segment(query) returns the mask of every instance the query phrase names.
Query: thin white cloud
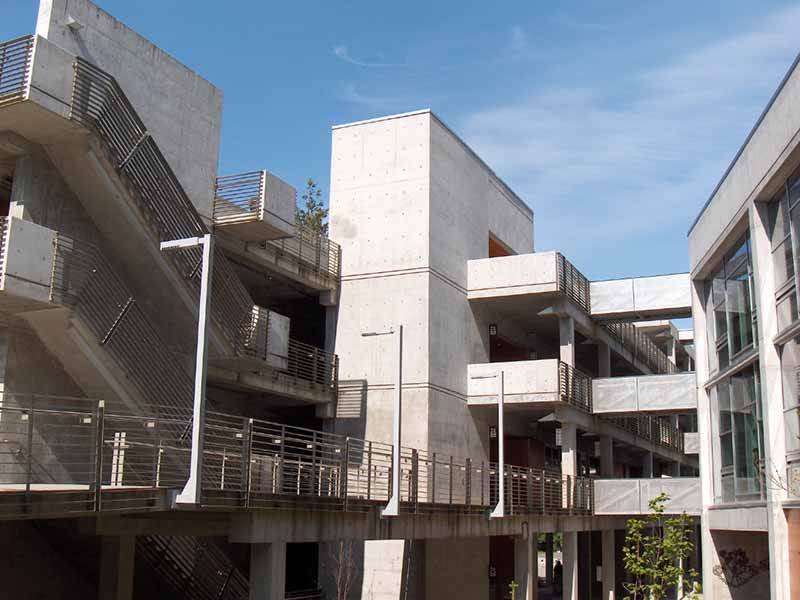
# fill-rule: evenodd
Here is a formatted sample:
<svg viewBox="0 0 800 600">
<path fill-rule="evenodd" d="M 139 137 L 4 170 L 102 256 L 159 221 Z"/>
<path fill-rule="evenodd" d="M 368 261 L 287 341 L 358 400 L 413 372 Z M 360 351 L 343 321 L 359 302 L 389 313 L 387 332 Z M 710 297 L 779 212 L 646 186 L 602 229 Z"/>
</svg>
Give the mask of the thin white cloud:
<svg viewBox="0 0 800 600">
<path fill-rule="evenodd" d="M 336 57 L 343 61 L 357 66 L 369 68 L 380 68 L 399 67 L 403 66 L 402 64 L 385 62 L 377 62 L 361 60 L 352 56 L 347 45 L 338 45 L 333 47 L 333 52 Z"/>
<path fill-rule="evenodd" d="M 399 97 L 375 95 L 360 91 L 354 83 L 346 83 L 337 94 L 338 99 L 359 107 L 375 111 L 394 111 L 403 106 L 407 99 Z"/>
<path fill-rule="evenodd" d="M 529 43 L 528 36 L 524 29 L 518 25 L 516 25 L 511 28 L 511 32 L 509 45 L 511 50 L 514 52 L 522 52 L 527 50 Z"/>
<path fill-rule="evenodd" d="M 512 183 L 518 193 L 537 209 L 539 240 L 550 249 L 562 241 L 567 231 L 575 236 L 568 244 L 591 257 L 591 245 L 604 237 L 619 242 L 626 236 L 645 236 L 668 227 L 686 229 L 796 53 L 800 6 L 770 14 L 748 31 L 711 41 L 702 47 L 680 53 L 653 69 L 613 75 L 607 85 L 568 84 L 562 87 L 532 89 L 511 101 L 466 115 L 459 128 L 475 150 Z"/>
</svg>

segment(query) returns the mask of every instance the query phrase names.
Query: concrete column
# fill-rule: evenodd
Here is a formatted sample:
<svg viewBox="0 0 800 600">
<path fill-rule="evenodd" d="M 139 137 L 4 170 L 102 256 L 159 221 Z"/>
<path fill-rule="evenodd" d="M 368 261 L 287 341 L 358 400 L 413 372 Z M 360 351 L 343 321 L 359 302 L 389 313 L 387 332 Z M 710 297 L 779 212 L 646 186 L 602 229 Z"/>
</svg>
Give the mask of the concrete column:
<svg viewBox="0 0 800 600">
<path fill-rule="evenodd" d="M 649 451 L 646 451 L 642 459 L 642 478 L 652 478 L 654 470 L 653 469 L 653 453 Z"/>
<path fill-rule="evenodd" d="M 562 600 L 578 600 L 578 536 L 577 532 L 565 532 L 563 534 L 562 554 L 563 558 L 563 583 Z"/>
<path fill-rule="evenodd" d="M 603 342 L 598 342 L 598 375 L 602 378 L 606 378 L 611 376 L 611 353 L 609 345 Z"/>
<path fill-rule="evenodd" d="M 570 317 L 560 317 L 559 322 L 560 356 L 561 361 L 571 366 L 575 367 L 575 353 L 574 330 L 574 320 Z"/>
<path fill-rule="evenodd" d="M 101 543 L 100 571 L 98 586 L 98 600 L 131 600 L 133 593 L 134 561 L 135 555 L 135 535 L 121 535 L 119 536 L 103 536 Z"/>
<path fill-rule="evenodd" d="M 562 551 L 563 559 L 563 585 L 562 600 L 578 600 L 578 549 L 577 532 L 568 532 L 564 531 Z M 562 474 L 575 477 L 578 469 L 577 458 L 577 429 L 575 423 L 561 423 Z M 565 503 L 571 499 L 565 496 Z"/>
<path fill-rule="evenodd" d="M 667 343 L 666 353 L 672 363 L 675 364 L 677 363 L 677 349 L 676 351 L 677 344 L 675 338 L 670 338 Z"/>
<path fill-rule="evenodd" d="M 552 586 L 553 582 L 554 551 L 554 538 L 552 532 L 545 535 L 545 580 L 547 586 Z"/>
<path fill-rule="evenodd" d="M 615 531 L 611 529 L 602 531 L 602 600 L 615 600 L 615 566 L 616 562 L 615 547 Z"/>
<path fill-rule="evenodd" d="M 285 600 L 286 550 L 286 542 L 274 542 L 267 544 L 251 544 L 250 571 L 250 600 Z"/>
<path fill-rule="evenodd" d="M 519 586 L 516 591 L 516 600 L 537 600 L 538 596 L 538 566 L 537 533 L 529 531 L 527 538 L 521 536 L 515 537 L 514 544 L 514 551 L 515 569 L 514 580 Z"/>
<path fill-rule="evenodd" d="M 610 436 L 602 436 L 599 441 L 600 449 L 600 477 L 605 478 L 612 478 L 614 474 L 613 443 L 613 438 Z"/>
</svg>

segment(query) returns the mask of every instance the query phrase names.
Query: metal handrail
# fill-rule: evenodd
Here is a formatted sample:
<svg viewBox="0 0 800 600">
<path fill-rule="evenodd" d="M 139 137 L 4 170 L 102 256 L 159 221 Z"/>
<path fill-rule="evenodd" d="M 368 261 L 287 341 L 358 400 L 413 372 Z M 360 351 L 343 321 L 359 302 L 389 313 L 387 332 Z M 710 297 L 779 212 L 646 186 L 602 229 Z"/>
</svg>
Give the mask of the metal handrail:
<svg viewBox="0 0 800 600">
<path fill-rule="evenodd" d="M 26 35 L 0 44 L 0 106 L 23 100 L 30 80 L 30 69 L 34 40 L 33 35 Z"/>
<path fill-rule="evenodd" d="M 96 133 L 108 153 L 111 160 L 125 179 L 158 238 L 164 240 L 203 236 L 207 232 L 207 228 L 171 168 L 120 86 L 111 75 L 79 57 L 75 62 L 70 117 Z M 231 346 L 234 352 L 243 347 L 243 341 L 254 335 L 251 330 L 254 302 L 223 252 L 218 250 L 215 255 L 212 283 L 211 317 Z M 169 259 L 194 292 L 199 296 L 201 251 L 198 247 L 169 253 Z M 328 360 L 328 371 L 336 377 L 335 361 L 330 353 L 322 353 L 323 358 Z M 324 386 L 335 392 L 335 382 L 324 381 Z M 303 369 L 288 375 L 302 379 Z"/>
<path fill-rule="evenodd" d="M 64 512 L 88 512 L 160 509 L 147 490 L 182 487 L 187 480 L 190 450 L 182 434 L 190 420 L 136 415 L 121 403 L 112 406 L 93 400 L 4 393 L 0 416 L 0 491 L 55 492 L 66 486 L 90 495 L 89 506 L 85 501 L 60 509 Z M 258 508 L 296 506 L 339 511 L 362 511 L 387 501 L 391 493 L 392 445 L 218 412 L 208 412 L 204 436 L 202 505 L 211 508 Z M 591 514 L 591 481 L 538 469 L 508 465 L 501 474 L 496 463 L 403 447 L 401 454 L 401 510 L 406 513 L 456 512 L 483 516 L 497 500 L 500 476 L 507 480 L 506 508 L 508 514 Z M 3 463 L 4 449 L 14 444 L 24 447 L 29 460 L 23 466 L 15 459 Z M 33 458 L 55 468 L 49 469 L 56 481 L 42 481 L 32 467 Z M 115 501 L 108 495 L 115 490 L 139 490 L 144 496 Z M 18 515 L 18 511 L 4 512 L 8 504 L 0 502 L 0 518 Z"/>
<path fill-rule="evenodd" d="M 557 253 L 557 280 L 559 291 L 569 297 L 573 302 L 587 313 L 591 313 L 591 305 L 590 282 L 575 266 L 560 253 Z"/>
<path fill-rule="evenodd" d="M 53 269 L 51 279 L 51 300 L 73 308 L 76 314 L 87 326 L 98 342 L 114 359 L 147 404 L 140 409 L 146 414 L 156 414 L 181 418 L 192 414 L 193 382 L 184 365 L 175 358 L 130 291 L 97 246 L 58 234 L 53 244 Z"/>
<path fill-rule="evenodd" d="M 591 413 L 593 409 L 592 402 L 592 382 L 591 377 L 569 365 L 559 360 L 559 396 L 562 401 L 573 405 L 587 412 Z"/>
<path fill-rule="evenodd" d="M 263 212 L 266 188 L 266 172 L 262 170 L 233 175 L 216 177 L 215 186 L 215 191 L 213 209 L 213 219 L 215 226 L 248 221 L 258 219 Z"/>
<path fill-rule="evenodd" d="M 249 581 L 222 549 L 212 541 L 189 536 L 137 536 L 137 555 L 159 579 L 161 583 L 175 594 L 187 600 L 247 600 L 249 596 Z"/>
<path fill-rule="evenodd" d="M 656 417 L 649 415 L 638 415 L 634 416 L 610 417 L 600 417 L 605 421 L 617 427 L 653 443 L 665 447 L 670 448 L 682 453 L 684 449 L 684 440 L 682 431 Z"/>
<path fill-rule="evenodd" d="M 341 247 L 326 236 L 306 226 L 294 224 L 294 233 L 291 237 L 275 240 L 264 241 L 262 245 L 264 249 L 272 250 L 275 254 L 277 259 L 288 258 L 296 262 L 299 266 L 312 272 L 326 281 L 328 285 L 337 286 L 341 272 Z"/>
<path fill-rule="evenodd" d="M 677 372 L 677 366 L 656 345 L 648 336 L 640 331 L 633 323 L 625 322 L 610 322 L 602 324 L 609 335 L 630 351 L 634 358 L 641 361 L 657 374 L 671 374 Z"/>
</svg>

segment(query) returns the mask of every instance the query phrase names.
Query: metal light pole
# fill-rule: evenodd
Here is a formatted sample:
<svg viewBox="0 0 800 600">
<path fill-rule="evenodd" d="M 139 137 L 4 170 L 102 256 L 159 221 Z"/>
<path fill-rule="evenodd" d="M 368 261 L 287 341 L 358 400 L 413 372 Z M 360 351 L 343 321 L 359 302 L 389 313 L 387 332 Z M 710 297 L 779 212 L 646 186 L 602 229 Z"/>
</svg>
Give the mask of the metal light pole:
<svg viewBox="0 0 800 600">
<path fill-rule="evenodd" d="M 193 406 L 192 439 L 189 479 L 176 499 L 177 504 L 200 505 L 202 485 L 203 430 L 205 422 L 208 323 L 210 311 L 211 274 L 213 262 L 214 244 L 212 235 L 208 233 L 201 237 L 187 238 L 162 242 L 159 247 L 163 251 L 175 251 L 201 246 L 202 250 L 201 280 L 198 319 L 194 387 Z"/>
<path fill-rule="evenodd" d="M 490 514 L 490 518 L 501 518 L 505 516 L 504 508 L 505 502 L 505 470 L 504 447 L 504 371 L 501 370 L 492 375 L 471 377 L 471 379 L 496 379 L 497 383 L 498 412 L 497 416 L 498 422 L 497 432 L 498 444 L 498 503 Z"/>
<path fill-rule="evenodd" d="M 388 503 L 381 511 L 381 517 L 399 516 L 401 462 L 401 434 L 402 412 L 402 368 L 403 346 L 403 325 L 398 325 L 396 330 L 392 329 L 384 332 L 371 332 L 361 333 L 362 337 L 369 337 L 398 334 L 397 367 L 393 413 L 393 436 L 392 459 L 392 492 Z"/>
</svg>

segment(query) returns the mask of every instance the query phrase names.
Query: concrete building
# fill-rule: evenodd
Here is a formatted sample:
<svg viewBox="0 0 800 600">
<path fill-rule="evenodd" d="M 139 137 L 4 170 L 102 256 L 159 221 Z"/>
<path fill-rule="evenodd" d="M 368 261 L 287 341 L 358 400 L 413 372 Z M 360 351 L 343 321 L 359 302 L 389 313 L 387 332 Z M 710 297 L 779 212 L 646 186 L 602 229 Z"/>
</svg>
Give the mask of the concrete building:
<svg viewBox="0 0 800 600">
<path fill-rule="evenodd" d="M 704 589 L 706 597 L 788 599 L 800 596 L 798 484 L 798 362 L 797 261 L 798 257 L 796 212 L 800 159 L 800 116 L 795 108 L 800 97 L 800 72 L 795 61 L 689 232 L 689 254 L 692 282 L 703 506 Z"/>
<path fill-rule="evenodd" d="M 703 361 L 701 336 L 681 333 L 669 321 L 692 311 L 692 289 L 688 273 L 592 282 L 557 251 L 534 251 L 534 213 L 463 141 L 429 110 L 333 127 L 329 238 L 294 224 L 294 189 L 267 170 L 230 175 L 217 173 L 222 91 L 86 0 L 42 1 L 34 35 L 0 44 L 0 223 L 0 542 L 10 560 L 2 566 L 3 581 L 21 597 L 110 598 L 334 598 L 349 579 L 352 599 L 504 598 L 513 579 L 527 600 L 563 588 L 562 598 L 613 598 L 622 595 L 621 543 L 626 521 L 663 490 L 671 495 L 667 511 L 701 514 L 694 360 Z M 564 572 L 554 580 L 555 546 L 560 544 Z M 752 478 L 742 495 L 761 490 Z"/>
</svg>

